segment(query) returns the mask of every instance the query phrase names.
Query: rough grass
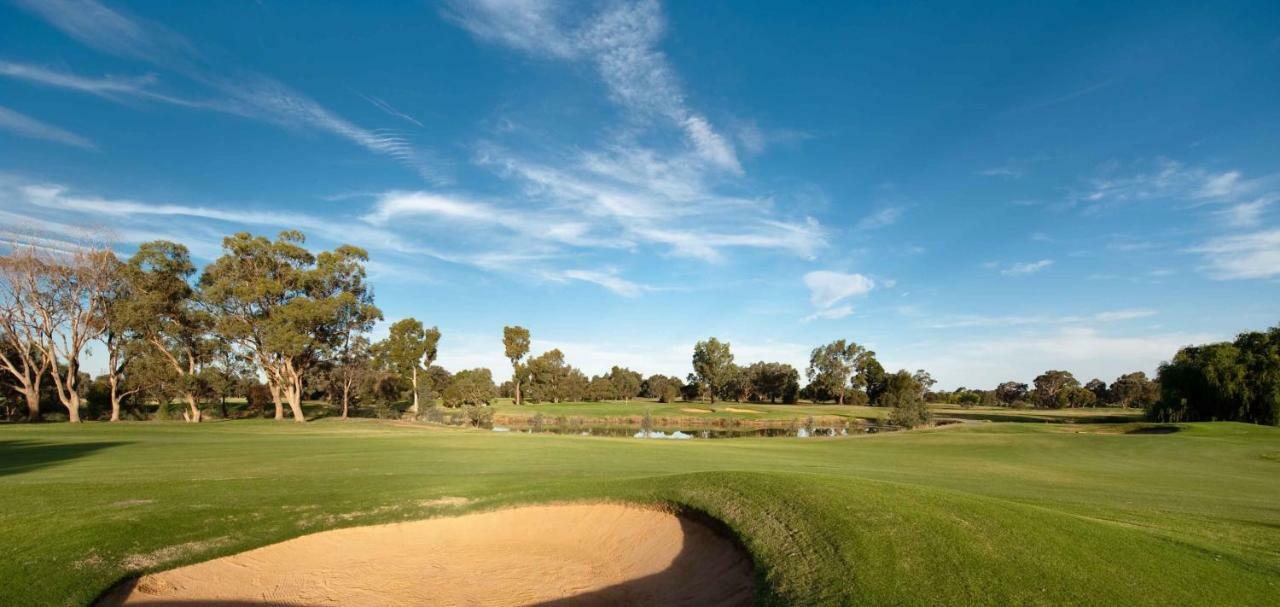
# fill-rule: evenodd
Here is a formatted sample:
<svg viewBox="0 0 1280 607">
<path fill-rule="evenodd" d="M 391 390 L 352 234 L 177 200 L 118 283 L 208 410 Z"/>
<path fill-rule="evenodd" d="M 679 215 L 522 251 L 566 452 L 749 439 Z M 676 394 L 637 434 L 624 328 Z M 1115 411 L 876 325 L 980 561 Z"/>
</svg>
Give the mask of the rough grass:
<svg viewBox="0 0 1280 607">
<path fill-rule="evenodd" d="M 1280 429 L 1227 423 L 1185 425 L 1171 435 L 1096 433 L 1054 424 L 985 424 L 845 439 L 748 439 L 672 442 L 470 431 L 378 422 L 328 420 L 301 426 L 257 420 L 205 424 L 155 423 L 12 426 L 0 430 L 0 605 L 82 605 L 125 576 L 203 560 L 327 528 L 427 517 L 526 502 L 597 499 L 676 504 L 702 510 L 728 523 L 756 557 L 764 587 L 760 602 L 778 604 L 1095 604 L 1099 605 L 1274 604 L 1280 584 Z"/>
</svg>

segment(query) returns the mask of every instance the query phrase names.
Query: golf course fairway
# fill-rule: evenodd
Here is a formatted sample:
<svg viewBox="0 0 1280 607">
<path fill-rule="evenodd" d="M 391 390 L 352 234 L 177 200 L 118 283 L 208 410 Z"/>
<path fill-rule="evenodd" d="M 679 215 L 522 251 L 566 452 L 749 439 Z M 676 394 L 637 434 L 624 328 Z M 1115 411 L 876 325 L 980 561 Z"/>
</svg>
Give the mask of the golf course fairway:
<svg viewBox="0 0 1280 607">
<path fill-rule="evenodd" d="M 304 425 L 254 420 L 192 425 L 159 422 L 79 425 L 9 425 L 0 430 L 0 605 L 87 605 L 121 582 L 329 530 L 500 511 L 527 505 L 617 504 L 695 515 L 716 522 L 750 555 L 757 604 L 1266 605 L 1280 597 L 1280 429 L 1235 423 L 1185 424 L 1158 428 L 1137 424 L 970 423 L 929 430 L 834 439 L 775 438 L 673 441 L 503 433 L 362 420 L 324 420 Z M 573 532 L 573 524 L 547 512 L 537 531 L 550 535 Z"/>
</svg>

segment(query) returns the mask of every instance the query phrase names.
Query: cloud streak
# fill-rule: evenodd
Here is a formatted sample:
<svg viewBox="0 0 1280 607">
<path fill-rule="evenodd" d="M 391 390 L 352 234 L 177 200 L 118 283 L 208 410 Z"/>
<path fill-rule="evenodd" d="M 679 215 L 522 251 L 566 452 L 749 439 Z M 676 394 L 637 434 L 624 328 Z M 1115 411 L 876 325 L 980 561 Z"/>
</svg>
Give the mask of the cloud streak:
<svg viewBox="0 0 1280 607">
<path fill-rule="evenodd" d="M 86 138 L 63 129 L 43 122 L 13 110 L 0 106 L 0 130 L 5 131 L 22 137 L 47 141 L 88 150 L 94 150 L 98 148 L 93 142 Z"/>
</svg>

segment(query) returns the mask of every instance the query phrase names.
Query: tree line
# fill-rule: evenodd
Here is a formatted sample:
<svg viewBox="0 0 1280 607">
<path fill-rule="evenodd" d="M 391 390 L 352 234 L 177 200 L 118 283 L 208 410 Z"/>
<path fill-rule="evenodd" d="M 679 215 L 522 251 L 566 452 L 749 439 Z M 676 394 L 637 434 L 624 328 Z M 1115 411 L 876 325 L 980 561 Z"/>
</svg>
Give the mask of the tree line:
<svg viewBox="0 0 1280 607">
<path fill-rule="evenodd" d="M 408 402 L 407 414 L 431 418 L 437 404 L 470 411 L 504 395 L 517 403 L 629 400 L 788 403 L 802 401 L 891 407 L 894 422 L 909 427 L 929 422 L 927 403 L 1044 408 L 1111 406 L 1146 408 L 1153 418 L 1165 420 L 1233 419 L 1275 424 L 1280 396 L 1280 329 L 1242 335 L 1235 342 L 1183 348 L 1151 381 L 1143 372 L 1125 374 L 1109 384 L 1096 378 L 1082 385 L 1069 371 L 1047 370 L 1030 385 L 1010 380 L 990 389 L 931 390 L 936 383 L 926 370 L 888 372 L 869 349 L 843 338 L 813 349 L 804 373 L 785 362 L 736 363 L 730 344 L 713 337 L 695 344 L 687 377 L 648 376 L 621 366 L 591 377 L 569 364 L 558 348 L 531 357 L 529 329 L 513 325 L 503 329 L 504 354 L 511 364 L 511 379 L 497 386 L 489 368 L 465 369 L 452 374 L 437 364 L 441 331 L 412 317 L 393 322 L 385 339 L 372 343 L 368 333 L 382 317 L 366 279 L 367 252 L 349 244 L 312 254 L 299 231 L 284 231 L 274 240 L 241 232 L 224 238 L 222 255 L 198 272 L 185 245 L 166 241 L 146 242 L 123 261 L 104 245 L 57 251 L 17 245 L 0 258 L 0 390 L 8 418 L 41 419 L 43 404 L 56 403 L 70 422 L 80 421 L 82 411 L 114 421 L 153 402 L 166 415 L 176 401 L 183 419 L 199 423 L 207 413 L 204 405 L 215 402 L 222 417 L 229 417 L 228 398 L 245 397 L 248 411 L 305 422 L 304 401 L 327 400 L 345 417 L 362 405 Z M 104 346 L 106 372 L 92 379 L 80 369 L 91 341 Z"/>
</svg>

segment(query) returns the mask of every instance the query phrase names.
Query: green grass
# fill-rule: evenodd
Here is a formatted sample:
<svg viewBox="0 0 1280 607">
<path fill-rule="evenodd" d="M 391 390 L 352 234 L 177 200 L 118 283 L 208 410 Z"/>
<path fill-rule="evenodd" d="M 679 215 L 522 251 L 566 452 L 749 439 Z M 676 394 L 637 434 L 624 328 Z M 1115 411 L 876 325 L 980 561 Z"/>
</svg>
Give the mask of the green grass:
<svg viewBox="0 0 1280 607">
<path fill-rule="evenodd" d="M 499 399 L 493 404 L 495 416 L 528 417 L 540 413 L 547 417 L 576 416 L 587 418 L 614 418 L 643 416 L 647 410 L 656 418 L 679 419 L 695 423 L 721 419 L 782 421 L 789 420 L 802 420 L 811 416 L 817 419 L 843 420 L 852 419 L 879 420 L 887 417 L 888 409 L 865 406 L 799 404 L 791 405 L 775 405 L 754 403 L 717 402 L 713 404 L 705 402 L 687 402 L 661 403 L 648 399 L 637 399 L 630 401 L 583 402 L 523 404 L 517 407 L 507 399 Z"/>
<path fill-rule="evenodd" d="M 680 504 L 707 512 L 738 533 L 759 565 L 765 604 L 1275 605 L 1280 581 L 1280 429 L 1228 423 L 1186 425 L 1173 434 L 1124 434 L 1134 426 L 991 423 L 845 439 L 747 439 L 677 442 L 482 432 L 377 422 L 325 420 L 305 425 L 255 420 L 204 424 L 154 423 L 6 426 L 0 432 L 0 605 L 85 605 L 121 577 L 220 556 L 326 528 L 436 516 L 519 503 L 593 498 Z M 474 500 L 462 507 L 432 501 L 454 495 Z"/>
</svg>

